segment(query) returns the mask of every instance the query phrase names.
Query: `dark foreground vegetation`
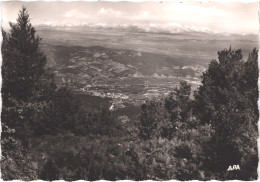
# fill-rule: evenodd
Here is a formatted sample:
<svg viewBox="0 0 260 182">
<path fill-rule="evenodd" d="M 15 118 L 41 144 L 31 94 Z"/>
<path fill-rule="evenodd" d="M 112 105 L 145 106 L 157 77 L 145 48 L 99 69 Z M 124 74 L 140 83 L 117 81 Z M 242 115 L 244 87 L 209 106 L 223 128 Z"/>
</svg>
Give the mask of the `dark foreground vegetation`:
<svg viewBox="0 0 260 182">
<path fill-rule="evenodd" d="M 2 74 L 3 81 L 2 90 L 2 99 L 3 103 L 1 116 L 2 126 L 2 138 L 1 142 L 2 152 L 1 166 L 2 178 L 6 180 L 18 179 L 23 180 L 33 180 L 37 179 L 50 180 L 62 179 L 67 180 L 97 180 L 101 179 L 112 180 L 126 179 L 139 180 L 167 180 L 171 179 L 184 180 L 208 180 L 212 179 L 225 180 L 231 179 L 250 180 L 257 179 L 257 171 L 258 157 L 257 142 L 258 132 L 257 128 L 258 114 L 257 102 L 258 98 L 258 89 L 257 85 L 258 75 L 258 53 L 255 48 L 244 60 L 241 50 L 225 49 L 218 52 L 218 60 L 212 60 L 207 70 L 202 77 L 202 83 L 195 93 L 191 93 L 191 86 L 184 81 L 164 99 L 148 101 L 141 106 L 140 120 L 130 126 L 119 121 L 116 114 L 105 108 L 97 111 L 89 108 L 68 87 L 59 87 L 54 83 L 52 74 L 45 68 L 46 58 L 39 48 L 40 38 L 35 35 L 35 31 L 29 21 L 29 15 L 24 7 L 20 12 L 16 24 L 10 24 L 12 30 L 8 33 L 2 30 L 3 36 L 2 53 L 3 57 Z M 240 170 L 227 171 L 228 166 L 239 165 Z"/>
</svg>

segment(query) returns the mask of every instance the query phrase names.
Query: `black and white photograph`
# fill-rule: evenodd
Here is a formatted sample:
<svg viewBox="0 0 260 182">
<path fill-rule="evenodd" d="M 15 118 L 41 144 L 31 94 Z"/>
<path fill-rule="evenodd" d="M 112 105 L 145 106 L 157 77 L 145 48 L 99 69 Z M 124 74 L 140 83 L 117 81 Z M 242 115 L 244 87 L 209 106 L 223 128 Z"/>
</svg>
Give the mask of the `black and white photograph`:
<svg viewBox="0 0 260 182">
<path fill-rule="evenodd" d="M 1 1 L 1 154 L 1 179 L 5 181 L 17 180 L 24 181 L 42 180 L 47 181 L 61 180 L 68 181 L 82 180 L 87 181 L 107 180 L 112 181 L 123 180 L 142 181 L 147 180 L 160 181 L 175 180 L 180 181 L 197 180 L 201 181 L 216 180 L 224 181 L 233 180 L 253 181 L 258 179 L 257 167 L 259 162 L 257 145 L 259 112 L 258 107 L 259 92 L 258 88 L 259 10 L 259 2 L 248 2 L 236 1 L 228 2 L 206 1 L 109 1 L 55 1 Z"/>
</svg>

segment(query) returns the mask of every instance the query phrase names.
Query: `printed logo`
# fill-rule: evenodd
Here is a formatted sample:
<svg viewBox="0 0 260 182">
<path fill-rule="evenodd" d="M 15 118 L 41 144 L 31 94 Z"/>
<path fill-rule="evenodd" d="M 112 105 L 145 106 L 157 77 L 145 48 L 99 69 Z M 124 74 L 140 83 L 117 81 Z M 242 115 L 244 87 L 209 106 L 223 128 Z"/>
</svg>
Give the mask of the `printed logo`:
<svg viewBox="0 0 260 182">
<path fill-rule="evenodd" d="M 234 165 L 232 166 L 230 165 L 227 170 L 227 171 L 240 170 L 240 166 L 238 165 Z"/>
</svg>

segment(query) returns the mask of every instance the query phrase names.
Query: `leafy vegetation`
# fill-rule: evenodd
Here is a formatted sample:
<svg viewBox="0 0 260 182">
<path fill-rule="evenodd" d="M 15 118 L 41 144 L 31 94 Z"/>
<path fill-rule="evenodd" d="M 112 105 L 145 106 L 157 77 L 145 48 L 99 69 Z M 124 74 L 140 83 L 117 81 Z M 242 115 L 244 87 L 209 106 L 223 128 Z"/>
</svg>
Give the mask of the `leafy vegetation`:
<svg viewBox="0 0 260 182">
<path fill-rule="evenodd" d="M 39 48 L 40 38 L 35 35 L 35 30 L 30 23 L 26 8 L 21 9 L 16 24 L 10 24 L 11 28 L 10 34 L 2 30 L 3 38 L 2 50 L 3 56 L 2 76 L 3 80 L 2 94 L 3 102 L 1 119 L 2 123 L 2 138 L 1 142 L 2 152 L 1 170 L 3 180 L 10 180 L 16 179 L 25 180 L 33 180 L 37 179 L 50 180 L 64 179 L 69 181 L 82 179 L 87 180 L 97 180 L 101 179 L 112 180 L 130 179 L 137 180 L 167 180 L 171 179 L 184 180 L 208 180 L 212 179 L 225 180 L 231 179 L 250 180 L 257 179 L 257 168 L 258 158 L 257 141 L 258 133 L 257 129 L 258 113 L 257 103 L 258 95 L 257 81 L 258 77 L 258 51 L 254 49 L 245 62 L 241 50 L 225 49 L 218 52 L 218 60 L 212 60 L 207 70 L 202 74 L 202 82 L 198 89 L 193 93 L 189 84 L 182 82 L 166 98 L 148 100 L 142 105 L 139 120 L 130 126 L 120 121 L 115 112 L 111 112 L 106 108 L 95 110 L 85 101 L 81 101 L 83 97 L 79 97 L 67 86 L 59 87 L 55 85 L 51 72 L 45 68 L 46 58 Z M 229 165 L 240 165 L 240 170 L 227 172 Z"/>
</svg>

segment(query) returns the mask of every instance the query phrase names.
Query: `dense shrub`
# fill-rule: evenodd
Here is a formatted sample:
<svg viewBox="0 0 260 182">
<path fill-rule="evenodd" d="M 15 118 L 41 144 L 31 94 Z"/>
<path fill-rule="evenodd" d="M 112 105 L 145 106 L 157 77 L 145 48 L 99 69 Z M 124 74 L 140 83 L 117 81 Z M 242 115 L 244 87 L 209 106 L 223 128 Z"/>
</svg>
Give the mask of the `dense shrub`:
<svg viewBox="0 0 260 182">
<path fill-rule="evenodd" d="M 58 144 L 60 143 L 53 144 L 54 148 L 49 152 L 48 157 L 41 172 L 41 179 L 52 180 L 56 179 L 73 180 L 77 180 L 81 179 L 88 180 L 98 180 L 102 179 L 111 180 L 130 179 L 143 180 L 143 171 L 142 166 L 138 160 L 138 154 L 134 152 L 131 146 L 126 143 L 122 143 L 122 139 L 114 137 L 113 138 L 109 138 L 102 136 L 95 136 L 92 138 L 81 138 L 71 136 L 64 144 Z M 57 171 L 54 175 L 53 171 L 49 169 L 52 168 Z M 52 137 L 51 141 L 52 140 L 56 141 L 57 138 Z M 76 143 L 73 141 L 75 140 L 79 141 Z"/>
</svg>

